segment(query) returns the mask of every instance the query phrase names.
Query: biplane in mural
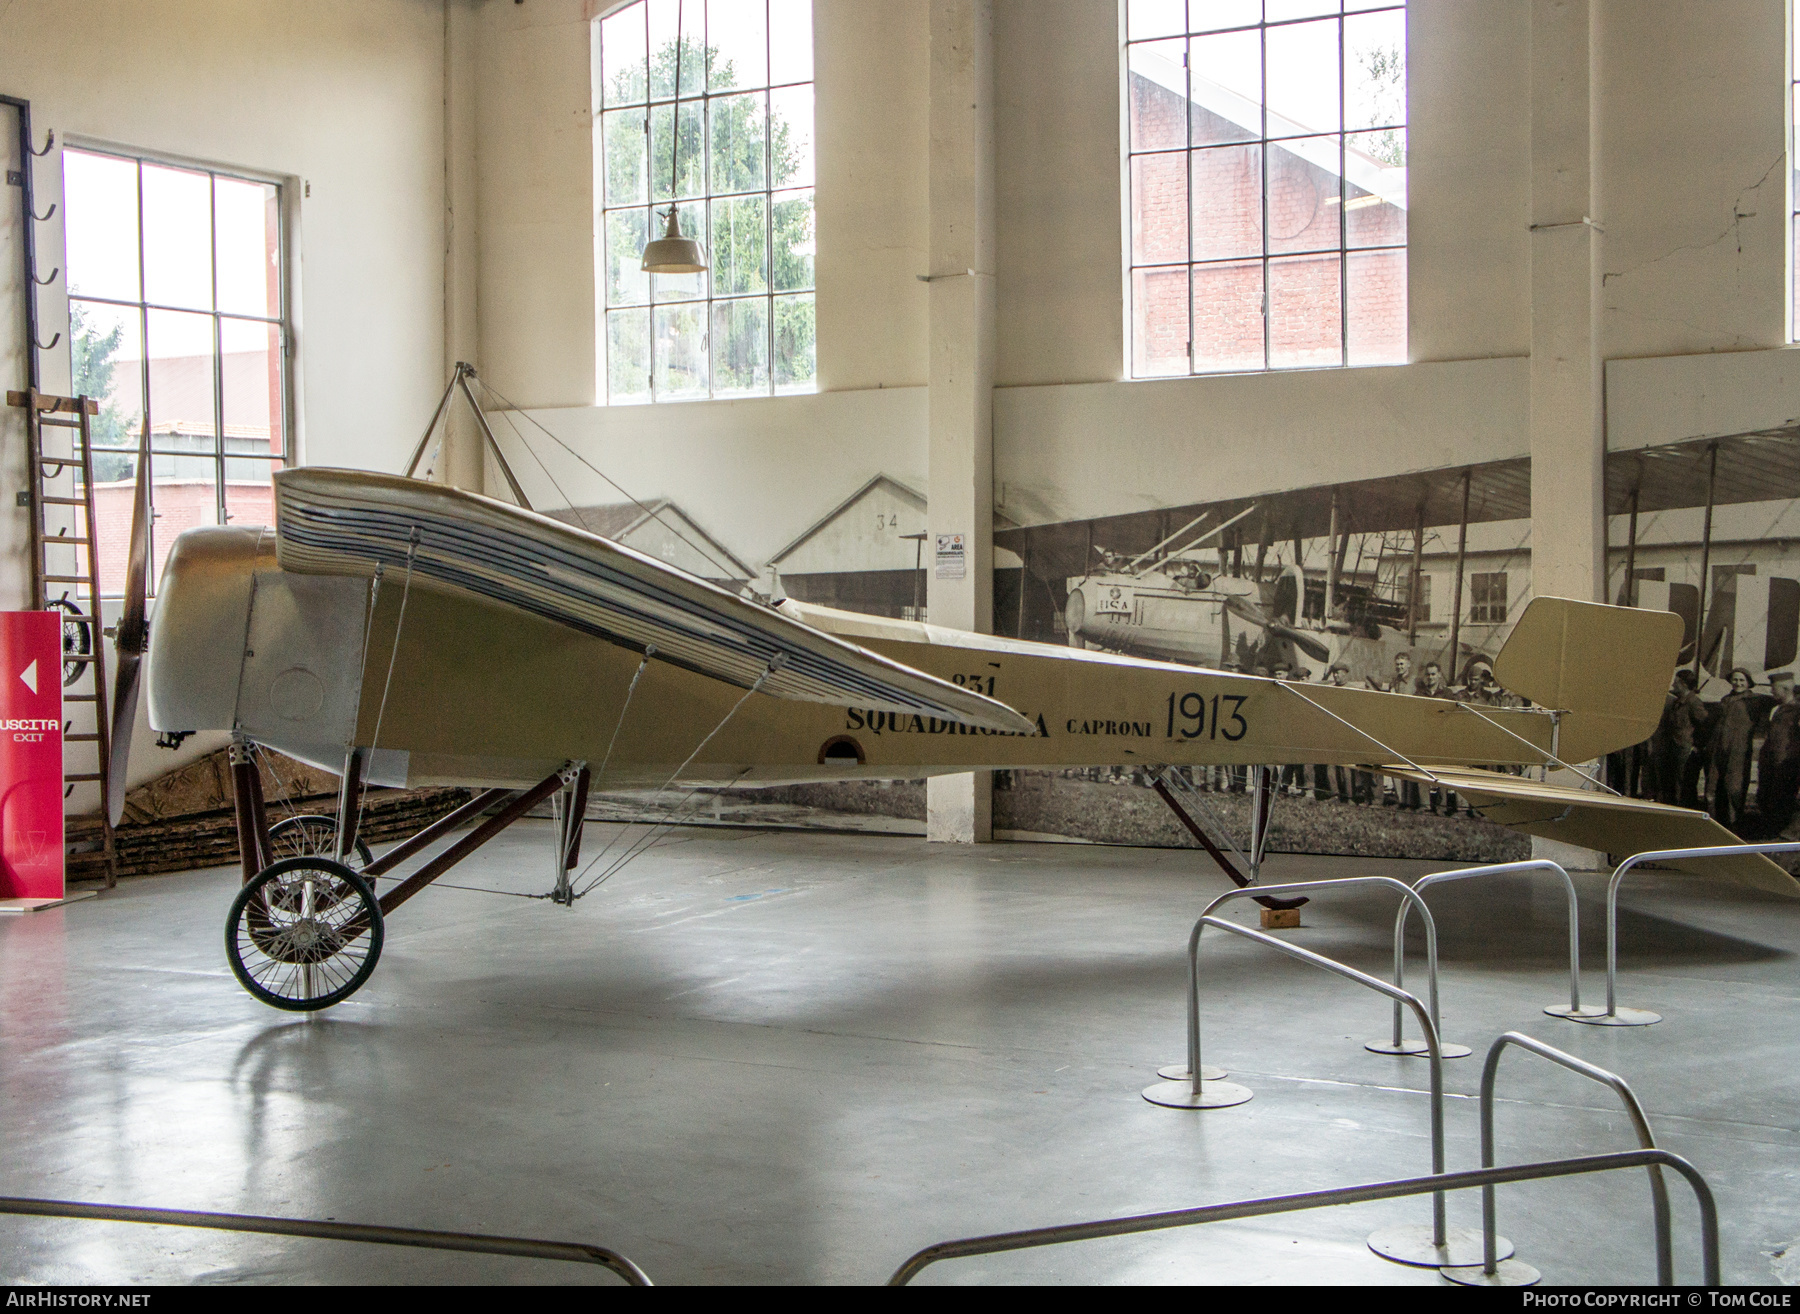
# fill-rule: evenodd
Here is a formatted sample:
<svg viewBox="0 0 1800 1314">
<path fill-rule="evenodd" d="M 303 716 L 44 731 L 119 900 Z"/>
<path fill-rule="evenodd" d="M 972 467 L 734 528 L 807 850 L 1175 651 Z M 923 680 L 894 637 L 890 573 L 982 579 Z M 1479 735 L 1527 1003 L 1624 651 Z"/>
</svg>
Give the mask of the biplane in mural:
<svg viewBox="0 0 1800 1314">
<path fill-rule="evenodd" d="M 578 870 L 589 786 L 692 793 L 710 786 L 940 775 L 977 769 L 1234 764 L 1333 763 L 1444 780 L 1492 819 L 1523 832 L 1616 852 L 1730 842 L 1704 814 L 1493 771 L 1494 767 L 1568 767 L 1644 738 L 1658 721 L 1681 633 L 1675 615 L 1541 597 L 1532 603 L 1494 664 L 1497 678 L 1536 706 L 1507 710 L 1351 687 L 1312 686 L 783 602 L 778 608 L 735 594 L 596 535 L 512 504 L 404 476 L 303 467 L 276 474 L 274 526 L 193 528 L 176 539 L 161 578 L 154 626 L 146 626 L 147 515 L 136 522 L 119 649 L 114 772 L 122 774 L 142 674 L 151 725 L 171 741 L 199 730 L 230 731 L 245 882 L 229 912 L 227 947 L 232 969 L 251 994 L 280 1008 L 317 1009 L 344 999 L 366 982 L 379 957 L 387 917 L 538 804 L 553 802 L 555 901 L 571 905 L 592 887 Z M 323 852 L 275 861 L 252 755 L 260 745 L 342 774 L 341 819 Z M 363 787 L 453 784 L 479 790 L 467 805 L 356 869 L 358 798 Z M 1765 858 L 1711 859 L 1704 868 L 1792 892 L 1800 886 Z M 428 858 L 425 851 L 473 821 L 474 827 Z"/>
<path fill-rule="evenodd" d="M 1344 583 L 1331 590 L 1295 565 L 1288 565 L 1270 582 L 1209 570 L 1210 563 L 1190 548 L 1144 561 L 1116 562 L 1108 552 L 1096 570 L 1066 581 L 1065 624 L 1071 646 L 1132 653 L 1216 669 L 1271 672 L 1282 669 L 1322 682 L 1341 664 L 1351 684 L 1384 687 L 1392 677 L 1395 657 L 1414 648 L 1406 630 L 1406 603 L 1382 596 L 1367 585 Z M 1452 669 L 1462 669 L 1476 655 L 1466 651 Z"/>
</svg>

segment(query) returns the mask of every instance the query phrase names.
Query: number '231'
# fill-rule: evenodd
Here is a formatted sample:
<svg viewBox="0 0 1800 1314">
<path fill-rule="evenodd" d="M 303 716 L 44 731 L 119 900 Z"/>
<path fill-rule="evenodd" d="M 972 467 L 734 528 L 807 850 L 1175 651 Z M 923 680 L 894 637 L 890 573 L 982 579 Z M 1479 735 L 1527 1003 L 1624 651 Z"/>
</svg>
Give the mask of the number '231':
<svg viewBox="0 0 1800 1314">
<path fill-rule="evenodd" d="M 1214 740 L 1221 738 L 1234 742 L 1243 738 L 1249 729 L 1240 709 L 1248 697 L 1233 694 L 1213 695 L 1210 701 L 1210 717 L 1207 697 L 1194 691 L 1178 695 L 1172 692 L 1168 698 L 1167 737 L 1193 741 L 1204 736 Z"/>
</svg>

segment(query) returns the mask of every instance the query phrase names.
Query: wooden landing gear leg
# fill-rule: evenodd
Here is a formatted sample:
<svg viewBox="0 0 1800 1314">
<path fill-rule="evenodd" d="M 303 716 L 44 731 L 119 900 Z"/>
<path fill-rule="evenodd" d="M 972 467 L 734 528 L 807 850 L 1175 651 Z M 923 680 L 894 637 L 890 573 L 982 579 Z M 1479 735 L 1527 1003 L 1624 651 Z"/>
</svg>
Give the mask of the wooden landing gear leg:
<svg viewBox="0 0 1800 1314">
<path fill-rule="evenodd" d="M 254 746 L 247 740 L 234 739 L 227 753 L 232 776 L 235 818 L 244 885 L 248 884 L 273 858 L 259 768 L 254 759 Z"/>
<path fill-rule="evenodd" d="M 1255 884 L 1254 880 L 1240 872 L 1210 835 L 1179 803 L 1159 772 L 1151 778 L 1152 787 L 1166 805 L 1227 876 L 1240 888 L 1247 888 Z M 1267 800 L 1263 798 L 1267 785 L 1267 771 L 1263 768 L 1253 768 L 1252 784 L 1264 806 L 1256 807 L 1253 820 L 1252 851 L 1254 859 L 1260 863 L 1262 842 L 1266 840 Z M 1287 899 L 1259 896 L 1254 899 L 1269 912 L 1283 913 L 1296 911 L 1307 902 L 1307 898 Z M 1277 925 L 1298 925 L 1297 917 L 1293 922 L 1281 922 Z M 1265 912 L 1265 926 L 1269 922 Z"/>
</svg>

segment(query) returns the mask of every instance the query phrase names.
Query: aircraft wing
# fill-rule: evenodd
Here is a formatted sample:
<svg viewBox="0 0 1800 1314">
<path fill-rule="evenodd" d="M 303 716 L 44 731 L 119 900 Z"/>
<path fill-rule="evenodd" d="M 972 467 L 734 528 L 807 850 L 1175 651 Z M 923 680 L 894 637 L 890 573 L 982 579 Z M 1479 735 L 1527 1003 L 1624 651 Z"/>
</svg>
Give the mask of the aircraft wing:
<svg viewBox="0 0 1800 1314">
<path fill-rule="evenodd" d="M 398 587 L 410 565 L 412 585 L 473 594 L 640 652 L 652 644 L 659 659 L 747 689 L 777 661 L 761 691 L 780 698 L 928 716 L 1004 733 L 1036 734 L 1034 722 L 997 700 L 848 643 L 609 540 L 515 506 L 422 480 L 309 466 L 275 474 L 276 552 L 281 569 L 295 573 L 371 577 L 381 565 L 389 587 Z"/>
<path fill-rule="evenodd" d="M 1466 798 L 1485 819 L 1522 832 L 1623 857 L 1642 852 L 1743 844 L 1741 839 L 1705 813 L 1654 802 L 1551 784 L 1528 778 L 1469 768 L 1432 770 L 1433 777 Z M 1662 864 L 1695 874 L 1724 877 L 1789 897 L 1800 897 L 1800 882 L 1765 856 L 1751 854 L 1683 860 Z M 1379 766 L 1380 772 L 1430 785 L 1432 777 L 1406 766 Z"/>
</svg>

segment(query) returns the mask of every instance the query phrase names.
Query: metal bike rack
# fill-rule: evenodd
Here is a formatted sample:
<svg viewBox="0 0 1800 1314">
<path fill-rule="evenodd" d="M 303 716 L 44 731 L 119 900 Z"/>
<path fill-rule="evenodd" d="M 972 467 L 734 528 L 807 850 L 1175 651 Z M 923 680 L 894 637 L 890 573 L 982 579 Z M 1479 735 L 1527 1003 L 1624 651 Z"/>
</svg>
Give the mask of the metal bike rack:
<svg viewBox="0 0 1800 1314">
<path fill-rule="evenodd" d="M 84 1219 L 268 1234 L 555 1260 L 596 1265 L 614 1272 L 631 1286 L 652 1286 L 651 1280 L 633 1261 L 609 1249 L 588 1244 L 312 1220 L 98 1204 L 34 1198 L 0 1197 L 0 1214 Z"/>
<path fill-rule="evenodd" d="M 1662 1020 L 1661 1015 L 1648 1010 L 1618 1007 L 1616 1001 L 1617 947 L 1617 895 L 1623 879 L 1630 870 L 1643 863 L 1681 859 L 1762 854 L 1800 852 L 1800 842 L 1775 842 L 1768 843 L 1643 852 L 1629 857 L 1615 869 L 1609 883 L 1607 897 L 1607 1007 L 1604 1013 L 1573 1016 L 1572 1020 L 1591 1025 L 1618 1026 L 1640 1026 L 1653 1024 Z"/>
<path fill-rule="evenodd" d="M 1579 904 L 1574 882 L 1563 867 L 1550 860 L 1532 860 L 1444 871 L 1426 875 L 1411 887 L 1417 894 L 1431 885 L 1475 877 L 1508 874 L 1534 870 L 1554 871 L 1561 879 L 1567 892 L 1568 908 L 1570 1003 L 1566 1006 L 1548 1006 L 1543 1010 L 1548 1015 L 1573 1019 L 1588 1016 L 1599 1016 L 1599 1010 L 1582 1008 L 1579 995 L 1580 963 Z M 1424 1052 L 1423 1042 L 1404 1040 L 1402 1032 L 1402 1011 L 1396 1003 L 1393 1012 L 1392 1041 L 1370 1042 L 1367 1048 L 1379 1052 L 1411 1055 Z M 1404 956 L 1404 935 L 1411 903 L 1403 903 L 1397 915 L 1395 931 L 1395 984 L 1403 984 Z"/>
<path fill-rule="evenodd" d="M 1423 1003 L 1409 992 L 1329 958 L 1255 930 L 1203 914 L 1190 938 L 1189 1044 L 1191 1073 L 1203 1074 L 1198 1013 L 1198 945 L 1201 931 L 1208 925 L 1251 940 L 1365 986 L 1412 1008 L 1428 1040 L 1431 1065 L 1430 1111 L 1433 1173 L 1442 1174 L 1445 1168 L 1442 1065 L 1435 1022 Z M 1432 1227 L 1404 1226 L 1381 1229 L 1369 1238 L 1370 1248 L 1385 1258 L 1408 1264 L 1432 1267 L 1472 1263 L 1480 1243 L 1479 1235 L 1469 1228 L 1448 1232 L 1442 1192 L 1435 1194 Z M 1163 1081 L 1141 1092 L 1147 1101 L 1173 1108 L 1223 1108 L 1248 1101 L 1254 1093 L 1235 1084 L 1192 1076 L 1187 1081 Z M 1415 898 L 1410 889 L 1388 878 L 1358 878 L 1366 882 L 1399 884 L 1409 898 Z"/>
<path fill-rule="evenodd" d="M 1157 1086 L 1145 1090 L 1145 1098 L 1168 1107 L 1228 1107 L 1249 1100 L 1250 1093 L 1238 1085 L 1216 1091 L 1216 1102 L 1201 1102 L 1207 1094 L 1202 1085 L 1221 1082 L 1227 1070 L 1199 1063 L 1198 986 L 1198 956 L 1201 931 L 1216 909 L 1235 899 L 1284 894 L 1300 890 L 1322 891 L 1328 889 L 1378 885 L 1399 891 L 1404 903 L 1417 902 L 1426 927 L 1428 980 L 1434 1027 L 1438 1017 L 1436 994 L 1437 978 L 1435 924 L 1428 909 L 1409 886 L 1393 878 L 1373 876 L 1264 886 L 1250 886 L 1228 891 L 1211 900 L 1190 933 L 1188 948 L 1188 1065 L 1169 1065 L 1158 1069 L 1158 1075 L 1173 1084 L 1193 1084 L 1188 1099 L 1157 1099 L 1150 1094 Z M 1194 1083 L 1194 1072 L 1200 1072 L 1201 1083 Z M 1215 920 L 1214 925 L 1229 925 Z"/>
<path fill-rule="evenodd" d="M 1719 1282 L 1717 1207 L 1705 1179 L 1687 1159 L 1659 1149 L 1620 1152 L 1500 1168 L 1489 1168 L 1119 1218 L 1041 1228 L 948 1241 L 925 1247 L 907 1259 L 888 1280 L 891 1286 L 906 1285 L 928 1266 L 947 1259 L 990 1254 L 1223 1221 L 1440 1192 L 1660 1165 L 1679 1171 L 1694 1191 L 1702 1217 L 1702 1258 L 1705 1285 L 1715 1288 Z M 1658 1236 L 1658 1246 L 1667 1246 L 1666 1220 Z"/>
<path fill-rule="evenodd" d="M 1618 1075 L 1520 1033 L 1508 1031 L 1492 1042 L 1484 1064 L 1480 1100 L 1482 1167 L 1494 1167 L 1494 1092 L 1500 1056 L 1509 1045 L 1521 1048 L 1608 1087 L 1619 1095 L 1643 1150 L 1657 1149 L 1646 1115 L 1630 1086 Z M 1483 1264 L 1442 1269 L 1444 1277 L 1464 1285 L 1523 1286 L 1536 1283 L 1541 1275 L 1534 1267 L 1516 1259 L 1502 1260 L 1497 1253 L 1494 1191 L 1491 1185 L 1482 1188 L 1484 1255 Z M 1674 1286 L 1668 1193 L 1660 1167 L 1649 1166 L 1656 1239 L 1657 1285 Z M 1707 1281 L 1717 1283 L 1716 1270 Z"/>
<path fill-rule="evenodd" d="M 1292 883 L 1275 886 L 1251 886 L 1228 891 L 1214 899 L 1202 912 L 1203 920 L 1225 903 L 1238 898 L 1255 898 L 1303 890 L 1321 892 L 1330 889 L 1378 885 L 1396 890 L 1402 897 L 1402 908 L 1418 902 L 1426 928 L 1427 950 L 1428 994 L 1434 1026 L 1439 1022 L 1435 923 L 1427 908 L 1410 887 L 1391 877 L 1358 877 L 1342 879 Z M 1187 1065 L 1169 1065 L 1158 1069 L 1158 1076 L 1173 1082 L 1190 1082 L 1197 1057 L 1197 961 L 1200 926 L 1197 922 L 1189 943 L 1189 1052 Z M 1227 1070 L 1206 1064 L 1200 1074 L 1207 1083 L 1224 1079 Z M 1464 1057 L 1471 1052 L 1465 1045 L 1441 1045 L 1441 1057 Z M 1403 942 L 1397 942 L 1395 986 L 1403 985 Z M 1425 1053 L 1424 1045 L 1418 1043 L 1416 1048 L 1381 1052 Z M 1229 1105 L 1183 1105 L 1179 1107 L 1221 1107 Z M 1398 1017 L 1400 1005 L 1397 1001 L 1394 1008 Z M 1242 1103 L 1239 1098 L 1227 1103 Z"/>
</svg>

